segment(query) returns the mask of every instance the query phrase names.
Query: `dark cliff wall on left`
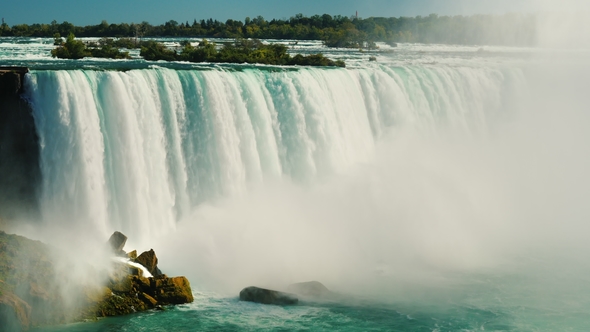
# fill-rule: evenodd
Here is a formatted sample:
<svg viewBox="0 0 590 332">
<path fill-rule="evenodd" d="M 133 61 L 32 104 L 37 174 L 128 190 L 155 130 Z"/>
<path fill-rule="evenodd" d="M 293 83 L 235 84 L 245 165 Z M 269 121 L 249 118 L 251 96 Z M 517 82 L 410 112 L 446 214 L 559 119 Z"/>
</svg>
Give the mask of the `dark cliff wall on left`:
<svg viewBox="0 0 590 332">
<path fill-rule="evenodd" d="M 28 69 L 20 67 L 0 67 L 0 219 L 9 220 L 22 217 L 30 218 L 38 216 L 39 211 L 38 206 L 37 189 L 41 178 L 39 166 L 39 146 L 31 107 L 22 97 L 25 89 L 24 82 Z"/>
</svg>

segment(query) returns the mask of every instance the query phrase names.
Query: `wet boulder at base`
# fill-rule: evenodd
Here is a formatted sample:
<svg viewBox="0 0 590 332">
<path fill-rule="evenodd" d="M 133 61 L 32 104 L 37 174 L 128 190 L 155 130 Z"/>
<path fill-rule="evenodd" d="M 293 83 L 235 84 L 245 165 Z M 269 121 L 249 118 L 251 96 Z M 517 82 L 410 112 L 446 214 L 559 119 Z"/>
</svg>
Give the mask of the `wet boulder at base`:
<svg viewBox="0 0 590 332">
<path fill-rule="evenodd" d="M 118 231 L 115 231 L 111 236 L 108 241 L 109 244 L 111 248 L 114 253 L 120 256 L 126 256 L 126 254 L 123 250 L 127 240 L 127 236 L 126 236 L 122 233 Z"/>
<path fill-rule="evenodd" d="M 157 301 L 159 305 L 172 304 L 180 304 L 189 303 L 194 301 L 190 284 L 186 277 L 182 276 L 169 278 L 164 274 L 149 279 L 150 281 L 150 290 L 149 294 Z"/>
<path fill-rule="evenodd" d="M 263 304 L 286 305 L 292 305 L 297 304 L 299 300 L 296 295 L 268 289 L 251 286 L 243 289 L 239 294 L 239 300 L 244 301 L 259 303 Z"/>
</svg>

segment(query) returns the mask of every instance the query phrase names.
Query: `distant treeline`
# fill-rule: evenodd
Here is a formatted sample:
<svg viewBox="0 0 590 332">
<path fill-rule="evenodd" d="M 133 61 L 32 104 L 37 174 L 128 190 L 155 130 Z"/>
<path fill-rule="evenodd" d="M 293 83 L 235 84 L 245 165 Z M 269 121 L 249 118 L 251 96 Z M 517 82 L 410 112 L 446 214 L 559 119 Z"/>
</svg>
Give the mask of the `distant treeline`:
<svg viewBox="0 0 590 332">
<path fill-rule="evenodd" d="M 354 17 L 323 15 L 316 15 L 309 17 L 299 14 L 289 19 L 274 19 L 267 21 L 261 16 L 254 18 L 247 17 L 243 22 L 230 19 L 225 22 L 211 19 L 181 23 L 171 20 L 161 25 L 152 25 L 147 22 L 113 24 L 103 21 L 99 25 L 75 26 L 68 22 L 45 24 L 19 24 L 11 27 L 7 24 L 0 25 L 0 36 L 52 37 L 57 33 L 64 37 L 72 33 L 79 37 L 201 37 L 314 40 L 322 40 L 329 46 L 352 47 L 363 47 L 378 41 L 393 43 L 398 42 L 440 43 L 453 44 L 486 44 L 534 46 L 537 38 L 536 29 L 536 16 L 520 14 L 457 16 L 440 16 L 433 14 L 425 16 L 390 18 L 372 17 L 364 19 Z"/>
</svg>

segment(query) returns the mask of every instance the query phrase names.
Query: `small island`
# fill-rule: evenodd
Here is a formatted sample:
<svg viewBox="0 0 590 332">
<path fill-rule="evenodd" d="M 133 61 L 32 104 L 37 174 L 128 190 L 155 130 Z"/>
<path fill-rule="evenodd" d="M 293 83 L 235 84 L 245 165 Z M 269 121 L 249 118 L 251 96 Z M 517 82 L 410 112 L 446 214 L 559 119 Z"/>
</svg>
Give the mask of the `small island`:
<svg viewBox="0 0 590 332">
<path fill-rule="evenodd" d="M 115 59 L 130 59 L 129 52 L 121 52 L 112 38 L 101 38 L 98 43 L 91 43 L 87 44 L 79 40 L 76 40 L 74 34 L 70 33 L 65 42 L 58 33 L 54 37 L 54 43 L 57 47 L 51 51 L 51 56 L 64 59 L 80 59 L 86 57 L 108 58 Z"/>
<path fill-rule="evenodd" d="M 98 43 L 86 43 L 76 39 L 71 32 L 65 41 L 58 35 L 54 36 L 56 48 L 51 51 L 53 57 L 65 59 L 80 59 L 86 57 L 92 57 L 118 59 L 130 59 L 129 52 L 123 52 L 118 48 L 134 48 L 138 47 L 141 49 L 140 56 L 149 61 L 184 61 L 196 63 L 204 62 L 217 63 L 239 63 L 292 66 L 296 65 L 305 66 L 345 67 L 344 61 L 327 59 L 322 53 L 313 54 L 305 56 L 300 54 L 292 56 L 287 52 L 287 46 L 275 43 L 265 44 L 257 39 L 249 39 L 239 38 L 231 43 L 225 43 L 221 48 L 205 39 L 194 46 L 187 40 L 181 41 L 182 51 L 170 49 L 163 44 L 155 41 L 143 41 L 139 43 L 134 43 L 128 39 L 124 39 L 116 41 L 110 38 L 101 38 Z"/>
<path fill-rule="evenodd" d="M 144 43 L 141 47 L 141 55 L 147 60 L 155 60 L 178 61 L 225 63 L 239 63 L 281 65 L 322 66 L 330 66 L 345 67 L 345 63 L 340 60 L 335 61 L 324 57 L 321 53 L 305 56 L 298 54 L 292 57 L 287 53 L 287 46 L 280 44 L 263 44 L 260 40 L 254 39 L 237 39 L 232 43 L 225 43 L 222 48 L 218 50 L 215 44 L 203 39 L 196 47 L 192 46 L 188 41 L 182 43 L 183 48 L 180 53 L 166 48 L 163 44 L 152 41 Z"/>
</svg>

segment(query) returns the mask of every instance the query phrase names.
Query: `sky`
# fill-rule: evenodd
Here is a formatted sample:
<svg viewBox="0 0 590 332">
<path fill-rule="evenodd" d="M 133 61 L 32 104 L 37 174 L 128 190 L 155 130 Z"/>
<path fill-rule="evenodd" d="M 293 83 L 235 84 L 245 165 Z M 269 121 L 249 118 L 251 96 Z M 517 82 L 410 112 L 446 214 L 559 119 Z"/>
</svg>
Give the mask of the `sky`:
<svg viewBox="0 0 590 332">
<path fill-rule="evenodd" d="M 152 24 L 161 24 L 170 20 L 181 22 L 212 18 L 225 22 L 228 19 L 244 20 L 245 17 L 255 17 L 260 15 L 267 19 L 276 19 L 288 18 L 299 13 L 308 16 L 324 14 L 350 16 L 358 12 L 359 17 L 390 17 L 426 15 L 433 13 L 442 15 L 501 14 L 508 12 L 534 12 L 539 9 L 539 3 L 546 2 L 565 3 L 561 0 L 350 0 L 206 0 L 97 0 L 93 1 L 73 0 L 0 0 L 0 15 L 10 25 L 26 23 L 49 23 L 54 20 L 60 23 L 66 21 L 78 25 L 97 25 L 104 19 L 109 23 L 135 23 L 146 21 Z M 590 0 L 564 0 L 573 3 L 590 3 Z"/>
</svg>

